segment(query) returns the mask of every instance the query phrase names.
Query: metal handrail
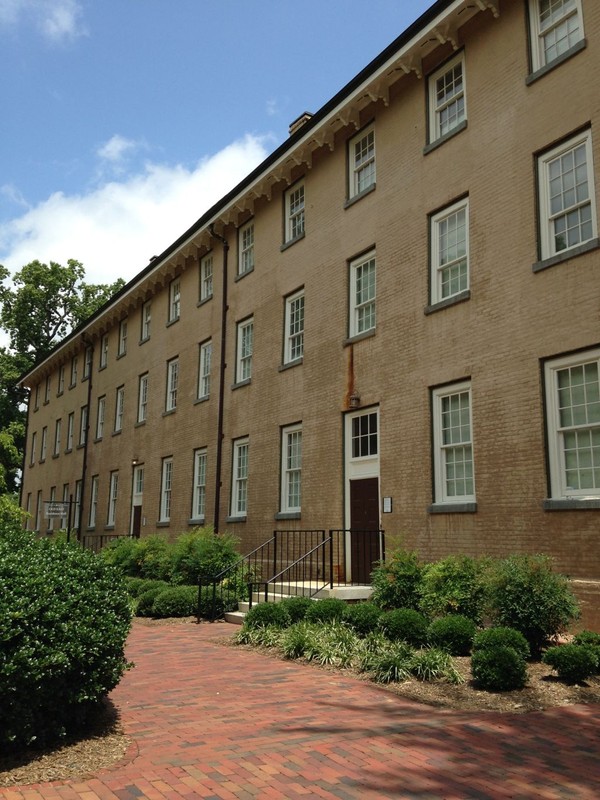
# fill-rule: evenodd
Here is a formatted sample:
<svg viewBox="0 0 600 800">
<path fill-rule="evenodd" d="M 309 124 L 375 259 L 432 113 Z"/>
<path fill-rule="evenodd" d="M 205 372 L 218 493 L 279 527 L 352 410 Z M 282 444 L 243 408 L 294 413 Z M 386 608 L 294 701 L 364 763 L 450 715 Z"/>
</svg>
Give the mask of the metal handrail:
<svg viewBox="0 0 600 800">
<path fill-rule="evenodd" d="M 333 559 L 332 538 L 333 537 L 329 536 L 306 553 L 268 580 L 263 582 L 257 582 L 257 586 L 265 585 L 264 600 L 268 603 L 269 593 L 269 587 L 279 583 L 283 584 L 285 582 L 281 579 L 287 572 L 288 574 L 299 566 L 306 563 L 314 553 L 322 549 L 325 556 L 325 548 L 329 543 L 329 579 L 325 580 L 307 595 L 313 597 L 328 585 L 333 589 Z M 252 585 L 250 585 L 250 599 L 249 604 L 252 608 Z M 323 570 L 323 578 L 325 578 L 325 570 Z M 325 563 L 325 559 L 323 559 L 323 564 Z"/>
</svg>

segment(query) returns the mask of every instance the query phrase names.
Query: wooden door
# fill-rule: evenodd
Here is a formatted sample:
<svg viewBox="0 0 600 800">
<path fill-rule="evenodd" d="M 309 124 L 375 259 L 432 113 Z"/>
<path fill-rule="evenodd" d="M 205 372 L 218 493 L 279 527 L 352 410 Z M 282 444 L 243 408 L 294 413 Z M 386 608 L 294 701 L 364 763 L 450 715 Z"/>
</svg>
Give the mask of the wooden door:
<svg viewBox="0 0 600 800">
<path fill-rule="evenodd" d="M 353 583 L 370 584 L 370 575 L 376 563 L 381 557 L 380 550 L 379 489 L 378 478 L 367 478 L 350 481 L 351 572 Z"/>
</svg>

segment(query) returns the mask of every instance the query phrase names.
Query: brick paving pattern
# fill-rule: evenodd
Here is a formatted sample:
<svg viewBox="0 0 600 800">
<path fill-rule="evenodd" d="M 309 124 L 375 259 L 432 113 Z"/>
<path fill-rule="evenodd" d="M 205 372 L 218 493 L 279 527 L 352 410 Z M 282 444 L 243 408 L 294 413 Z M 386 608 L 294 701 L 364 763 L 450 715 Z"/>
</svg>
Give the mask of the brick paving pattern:
<svg viewBox="0 0 600 800">
<path fill-rule="evenodd" d="M 600 799 L 600 706 L 574 706 L 521 715 L 458 712 L 436 709 L 401 699 L 367 682 L 293 662 L 280 661 L 246 649 L 223 646 L 222 638 L 233 634 L 237 628 L 225 624 L 151 626 L 134 625 L 128 644 L 128 655 L 136 664 L 112 695 L 132 744 L 122 762 L 94 775 L 60 782 L 0 789 L 0 797 L 11 800 L 171 800 L 198 798 L 209 800 L 287 800 L 317 798 L 332 800 L 369 800 L 376 798 L 507 800 L 563 800 L 567 798 Z"/>
</svg>

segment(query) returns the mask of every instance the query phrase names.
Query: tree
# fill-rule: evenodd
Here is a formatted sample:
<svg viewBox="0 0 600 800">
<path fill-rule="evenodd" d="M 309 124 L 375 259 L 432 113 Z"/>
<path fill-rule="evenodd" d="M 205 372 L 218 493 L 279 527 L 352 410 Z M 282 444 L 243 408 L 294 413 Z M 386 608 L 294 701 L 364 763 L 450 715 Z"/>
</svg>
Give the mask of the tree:
<svg viewBox="0 0 600 800">
<path fill-rule="evenodd" d="M 85 269 L 79 261 L 69 260 L 66 267 L 56 262 L 45 264 L 35 260 L 25 266 L 13 276 L 11 283 L 1 283 L 11 276 L 6 268 L 0 264 L 0 326 L 9 336 L 9 347 L 0 347 L 0 495 L 17 489 L 25 442 L 25 415 L 24 404 L 28 393 L 17 385 L 20 376 L 45 358 L 57 343 L 72 330 L 82 323 L 125 284 L 122 278 L 111 284 L 88 284 L 84 281 Z"/>
</svg>

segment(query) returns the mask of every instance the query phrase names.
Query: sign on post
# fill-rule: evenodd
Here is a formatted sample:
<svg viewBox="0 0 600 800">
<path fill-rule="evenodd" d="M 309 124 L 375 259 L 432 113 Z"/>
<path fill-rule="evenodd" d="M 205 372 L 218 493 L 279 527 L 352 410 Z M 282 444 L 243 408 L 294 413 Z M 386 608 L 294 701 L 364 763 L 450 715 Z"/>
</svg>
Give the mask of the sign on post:
<svg viewBox="0 0 600 800">
<path fill-rule="evenodd" d="M 69 501 L 45 501 L 45 517 L 49 519 L 52 518 L 67 518 L 69 514 L 69 509 L 70 505 Z"/>
</svg>

